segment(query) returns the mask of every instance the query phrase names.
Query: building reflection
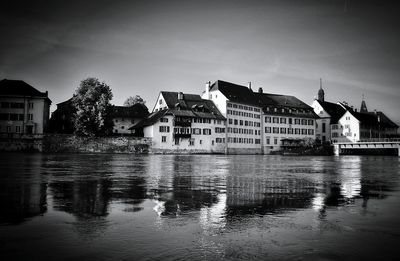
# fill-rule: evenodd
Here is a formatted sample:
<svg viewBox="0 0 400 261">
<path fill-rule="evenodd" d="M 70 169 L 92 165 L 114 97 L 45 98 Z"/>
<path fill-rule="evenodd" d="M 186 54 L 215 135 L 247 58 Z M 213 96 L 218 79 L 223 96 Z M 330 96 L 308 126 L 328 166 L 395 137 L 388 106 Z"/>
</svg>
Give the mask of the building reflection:
<svg viewBox="0 0 400 261">
<path fill-rule="evenodd" d="M 287 178 L 279 178 L 271 179 L 258 177 L 258 178 L 235 176 L 227 178 L 227 216 L 230 217 L 248 215 L 261 215 L 281 213 L 281 212 L 296 209 L 309 207 L 312 203 L 316 190 L 315 185 L 311 182 L 303 179 Z"/>
<path fill-rule="evenodd" d="M 42 154 L 33 154 L 22 157 L 15 157 L 15 155 L 6 154 L 8 155 L 2 155 L 1 164 L 2 166 L 0 178 L 0 206 L 1 204 L 0 219 L 0 223 L 19 223 L 24 221 L 29 218 L 44 214 L 47 210 L 47 206 L 46 195 L 47 185 L 46 181 L 42 180 L 40 170 L 41 170 Z"/>
</svg>

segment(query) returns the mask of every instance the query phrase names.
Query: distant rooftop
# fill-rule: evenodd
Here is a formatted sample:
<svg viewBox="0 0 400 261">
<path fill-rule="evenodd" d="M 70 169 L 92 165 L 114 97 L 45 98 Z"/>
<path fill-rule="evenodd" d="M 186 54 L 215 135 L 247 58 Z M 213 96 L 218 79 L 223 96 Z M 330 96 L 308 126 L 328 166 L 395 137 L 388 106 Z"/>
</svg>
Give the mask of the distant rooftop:
<svg viewBox="0 0 400 261">
<path fill-rule="evenodd" d="M 4 79 L 0 81 L 0 95 L 5 96 L 14 96 L 35 97 L 41 97 L 49 99 L 48 98 L 48 92 L 41 92 L 32 86 L 21 80 L 12 80 Z"/>
</svg>

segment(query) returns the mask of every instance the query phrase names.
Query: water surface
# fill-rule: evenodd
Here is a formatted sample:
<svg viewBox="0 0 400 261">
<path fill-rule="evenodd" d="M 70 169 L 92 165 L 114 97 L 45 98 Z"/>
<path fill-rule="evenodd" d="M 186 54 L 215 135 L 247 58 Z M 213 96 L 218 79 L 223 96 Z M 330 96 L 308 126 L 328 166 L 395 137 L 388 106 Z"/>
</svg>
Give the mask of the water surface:
<svg viewBox="0 0 400 261">
<path fill-rule="evenodd" d="M 249 155 L 152 155 L 74 154 L 58 155 L 9 153 L 0 155 L 0 260 L 221 260 L 348 260 L 361 259 L 368 260 L 400 258 L 397 248 L 400 244 L 400 195 L 399 191 L 400 161 L 399 157 L 369 156 L 314 157 L 292 157 Z"/>
</svg>

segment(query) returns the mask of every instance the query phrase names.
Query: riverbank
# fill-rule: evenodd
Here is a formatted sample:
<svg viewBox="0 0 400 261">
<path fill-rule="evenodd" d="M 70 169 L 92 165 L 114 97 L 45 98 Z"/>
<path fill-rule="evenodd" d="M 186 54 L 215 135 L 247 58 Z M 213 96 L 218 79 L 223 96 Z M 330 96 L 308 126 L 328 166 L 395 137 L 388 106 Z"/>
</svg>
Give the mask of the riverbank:
<svg viewBox="0 0 400 261">
<path fill-rule="evenodd" d="M 73 135 L 63 134 L 46 134 L 39 137 L 21 137 L 17 138 L 11 137 L 0 139 L 0 151 L 34 151 L 46 153 L 117 153 L 140 154 L 147 154 L 151 145 L 151 139 L 147 138 L 126 136 L 104 137 L 81 137 Z"/>
</svg>

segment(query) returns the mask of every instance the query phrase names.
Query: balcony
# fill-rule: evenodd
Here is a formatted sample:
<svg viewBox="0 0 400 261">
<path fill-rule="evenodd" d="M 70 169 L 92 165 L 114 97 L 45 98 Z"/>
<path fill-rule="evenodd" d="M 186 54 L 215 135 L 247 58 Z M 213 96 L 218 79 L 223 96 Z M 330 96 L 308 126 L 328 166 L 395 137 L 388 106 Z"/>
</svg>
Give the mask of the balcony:
<svg viewBox="0 0 400 261">
<path fill-rule="evenodd" d="M 191 127 L 191 123 L 192 122 L 188 121 L 175 120 L 174 122 L 174 126 L 187 127 Z"/>
<path fill-rule="evenodd" d="M 191 134 L 177 133 L 175 133 L 174 136 L 174 138 L 191 138 Z"/>
</svg>

